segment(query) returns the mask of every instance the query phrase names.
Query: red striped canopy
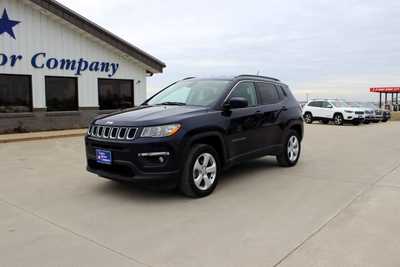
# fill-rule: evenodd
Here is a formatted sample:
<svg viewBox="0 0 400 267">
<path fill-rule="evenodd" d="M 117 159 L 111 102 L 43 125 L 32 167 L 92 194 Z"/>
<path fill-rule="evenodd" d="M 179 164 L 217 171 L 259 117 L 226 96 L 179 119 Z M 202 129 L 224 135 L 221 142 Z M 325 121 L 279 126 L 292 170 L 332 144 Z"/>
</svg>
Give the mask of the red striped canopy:
<svg viewBox="0 0 400 267">
<path fill-rule="evenodd" d="M 370 92 L 377 93 L 400 93 L 400 87 L 378 87 L 374 88 L 370 88 Z"/>
</svg>

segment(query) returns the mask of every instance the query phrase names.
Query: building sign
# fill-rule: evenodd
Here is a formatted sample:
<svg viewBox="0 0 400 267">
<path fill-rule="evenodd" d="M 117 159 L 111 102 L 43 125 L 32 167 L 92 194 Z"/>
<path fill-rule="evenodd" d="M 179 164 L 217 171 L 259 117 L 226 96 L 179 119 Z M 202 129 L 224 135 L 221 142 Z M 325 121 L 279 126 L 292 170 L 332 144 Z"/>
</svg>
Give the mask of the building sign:
<svg viewBox="0 0 400 267">
<path fill-rule="evenodd" d="M 39 69 L 58 70 L 69 71 L 78 76 L 81 75 L 85 72 L 105 73 L 111 78 L 116 74 L 119 68 L 119 64 L 115 63 L 99 61 L 92 61 L 82 58 L 77 59 L 65 58 L 59 58 L 49 55 L 45 52 L 39 52 L 30 57 L 30 63 L 34 69 Z M 0 36 L 6 33 L 15 40 L 16 38 L 13 28 L 18 25 L 21 21 L 10 20 L 6 9 L 4 9 L 2 17 L 0 19 Z M 9 55 L 0 52 L 0 67 L 8 66 L 12 68 L 16 66 L 19 62 L 23 60 L 24 56 L 19 54 Z"/>
<path fill-rule="evenodd" d="M 115 63 L 100 61 L 92 61 L 82 58 L 77 59 L 63 58 L 58 58 L 51 56 L 44 52 L 40 52 L 35 54 L 30 58 L 30 62 L 33 68 L 37 69 L 60 70 L 69 71 L 76 75 L 80 75 L 86 72 L 104 73 L 108 75 L 108 77 L 113 77 L 117 72 L 119 68 L 119 64 Z M 8 55 L 0 52 L 0 67 L 7 66 L 14 67 L 25 58 L 21 55 Z"/>
</svg>

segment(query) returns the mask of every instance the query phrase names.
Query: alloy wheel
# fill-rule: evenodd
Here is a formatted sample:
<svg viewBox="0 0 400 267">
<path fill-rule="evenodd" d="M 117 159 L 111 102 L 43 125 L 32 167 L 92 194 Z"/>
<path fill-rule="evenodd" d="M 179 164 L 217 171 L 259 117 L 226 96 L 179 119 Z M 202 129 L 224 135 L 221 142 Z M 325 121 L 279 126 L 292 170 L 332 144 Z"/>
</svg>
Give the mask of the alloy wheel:
<svg viewBox="0 0 400 267">
<path fill-rule="evenodd" d="M 193 177 L 195 186 L 200 190 L 205 191 L 211 188 L 213 185 L 216 179 L 217 175 L 217 164 L 215 159 L 213 155 L 209 153 L 204 153 L 200 155 L 197 158 L 193 167 Z"/>
<path fill-rule="evenodd" d="M 335 124 L 338 125 L 342 125 L 343 123 L 343 119 L 341 115 L 336 115 L 335 118 Z"/>
<path fill-rule="evenodd" d="M 309 124 L 312 123 L 312 115 L 310 114 L 306 114 L 305 117 L 305 122 Z"/>
<path fill-rule="evenodd" d="M 295 162 L 298 158 L 300 150 L 300 147 L 298 138 L 295 136 L 291 136 L 288 142 L 287 149 L 288 157 L 291 162 Z"/>
</svg>

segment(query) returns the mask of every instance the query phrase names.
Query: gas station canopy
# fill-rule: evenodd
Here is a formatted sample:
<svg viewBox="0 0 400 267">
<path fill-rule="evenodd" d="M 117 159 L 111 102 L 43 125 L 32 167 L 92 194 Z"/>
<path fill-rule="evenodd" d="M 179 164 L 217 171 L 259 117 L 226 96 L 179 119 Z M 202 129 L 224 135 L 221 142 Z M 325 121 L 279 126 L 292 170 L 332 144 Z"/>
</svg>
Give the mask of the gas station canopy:
<svg viewBox="0 0 400 267">
<path fill-rule="evenodd" d="M 374 88 L 370 88 L 370 92 L 377 93 L 400 93 L 400 87 L 378 87 Z"/>
<path fill-rule="evenodd" d="M 382 107 L 382 96 L 384 93 L 385 97 L 384 106 L 387 109 L 391 109 L 394 111 L 400 111 L 399 99 L 400 87 L 376 87 L 374 88 L 370 88 L 370 92 L 373 93 L 379 93 L 379 107 Z M 388 102 L 388 94 L 391 95 L 391 103 Z"/>
</svg>

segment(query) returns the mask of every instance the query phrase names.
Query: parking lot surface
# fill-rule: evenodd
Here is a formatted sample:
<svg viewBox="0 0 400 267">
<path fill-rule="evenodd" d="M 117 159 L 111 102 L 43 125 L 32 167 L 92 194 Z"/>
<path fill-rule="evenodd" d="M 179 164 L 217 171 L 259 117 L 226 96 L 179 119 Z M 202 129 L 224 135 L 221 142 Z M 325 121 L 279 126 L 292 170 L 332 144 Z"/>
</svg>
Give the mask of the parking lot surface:
<svg viewBox="0 0 400 267">
<path fill-rule="evenodd" d="M 78 137 L 5 144 L 0 144 L 0 266 L 249 266 L 400 266 L 400 122 L 356 127 L 348 126 L 341 127 L 315 124 L 306 127 L 302 159 L 297 167 L 288 169 L 278 167 L 275 159 L 269 157 L 251 161 L 235 167 L 224 175 L 215 193 L 208 198 L 196 200 L 188 199 L 174 192 L 155 192 L 102 179 L 86 172 L 83 139 Z"/>
</svg>

